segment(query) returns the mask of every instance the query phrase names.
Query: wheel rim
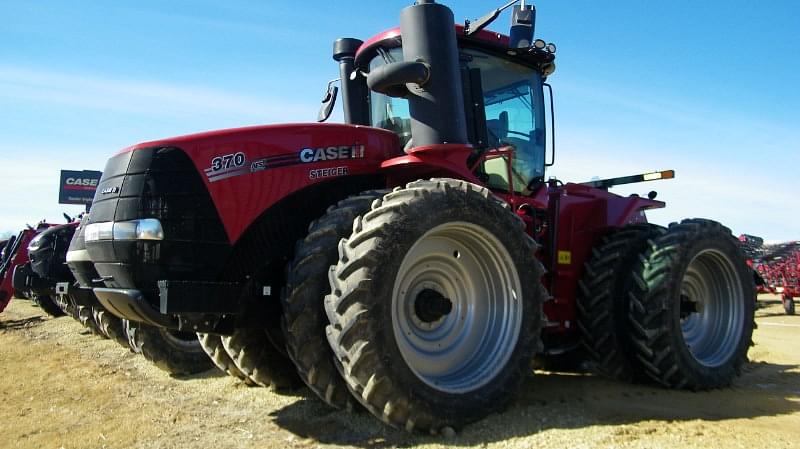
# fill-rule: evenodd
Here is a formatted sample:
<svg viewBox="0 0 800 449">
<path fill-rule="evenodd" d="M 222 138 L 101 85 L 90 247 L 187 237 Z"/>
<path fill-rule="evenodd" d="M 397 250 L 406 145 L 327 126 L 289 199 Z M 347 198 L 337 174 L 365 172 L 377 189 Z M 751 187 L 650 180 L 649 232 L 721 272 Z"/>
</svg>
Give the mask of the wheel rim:
<svg viewBox="0 0 800 449">
<path fill-rule="evenodd" d="M 727 362 L 737 351 L 742 337 L 745 299 L 739 274 L 730 258 L 718 250 L 708 249 L 697 254 L 690 263 L 682 280 L 680 322 L 684 341 L 693 357 L 701 364 L 710 367 L 717 367 Z"/>
<path fill-rule="evenodd" d="M 464 222 L 453 222 L 441 225 L 429 231 L 418 240 L 404 257 L 395 279 L 392 302 L 392 322 L 395 339 L 404 360 L 417 377 L 433 388 L 447 393 L 462 393 L 477 389 L 489 382 L 503 369 L 514 351 L 520 333 L 523 310 L 520 279 L 512 258 L 503 244 L 493 235 L 481 226 Z"/>
</svg>

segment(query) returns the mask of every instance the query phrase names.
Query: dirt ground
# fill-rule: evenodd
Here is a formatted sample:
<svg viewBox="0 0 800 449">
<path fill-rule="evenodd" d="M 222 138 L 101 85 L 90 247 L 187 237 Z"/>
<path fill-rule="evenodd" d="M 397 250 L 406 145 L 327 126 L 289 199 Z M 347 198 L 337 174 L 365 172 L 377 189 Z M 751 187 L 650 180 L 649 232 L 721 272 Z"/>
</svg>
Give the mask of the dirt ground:
<svg viewBox="0 0 800 449">
<path fill-rule="evenodd" d="M 413 435 L 389 429 L 366 413 L 333 412 L 304 390 L 284 396 L 262 388 L 248 387 L 218 371 L 185 378 L 173 378 L 111 341 L 92 336 L 71 318 L 48 318 L 28 301 L 16 300 L 0 316 L 0 448 L 70 449 L 75 448 L 308 448 L 340 446 L 366 448 L 402 447 L 621 448 L 799 448 L 800 440 L 800 316 L 785 316 L 775 296 L 762 296 L 750 363 L 730 389 L 698 393 L 668 391 L 660 388 L 616 383 L 592 376 L 538 372 L 530 377 L 515 407 L 470 426 L 452 438 Z"/>
</svg>

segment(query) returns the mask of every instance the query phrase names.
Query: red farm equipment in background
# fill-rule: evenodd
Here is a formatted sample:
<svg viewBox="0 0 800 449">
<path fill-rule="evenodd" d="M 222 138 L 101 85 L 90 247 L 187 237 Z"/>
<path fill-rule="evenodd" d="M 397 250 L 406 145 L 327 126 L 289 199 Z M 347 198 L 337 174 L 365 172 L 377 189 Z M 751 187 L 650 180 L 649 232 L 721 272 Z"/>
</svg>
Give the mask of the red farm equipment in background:
<svg viewBox="0 0 800 449">
<path fill-rule="evenodd" d="M 0 312 L 2 312 L 13 297 L 24 292 L 18 292 L 13 281 L 16 267 L 28 263 L 28 246 L 31 241 L 38 234 L 51 226 L 41 221 L 36 227 L 29 226 L 20 232 L 17 236 L 13 236 L 7 240 L 2 250 L 2 258 L 0 261 Z"/>
<path fill-rule="evenodd" d="M 772 292 L 781 294 L 781 298 L 785 312 L 792 316 L 795 312 L 794 298 L 800 296 L 800 242 L 795 241 L 776 245 L 766 246 L 765 254 L 758 265 L 757 269 L 766 282 Z"/>
<path fill-rule="evenodd" d="M 800 296 L 800 247 L 800 242 L 794 241 L 777 244 L 765 245 L 762 238 L 746 234 L 739 236 L 740 246 L 747 258 L 748 264 L 753 270 L 756 287 L 759 294 L 765 293 L 780 294 L 785 312 L 792 316 L 795 312 L 794 298 Z"/>
</svg>

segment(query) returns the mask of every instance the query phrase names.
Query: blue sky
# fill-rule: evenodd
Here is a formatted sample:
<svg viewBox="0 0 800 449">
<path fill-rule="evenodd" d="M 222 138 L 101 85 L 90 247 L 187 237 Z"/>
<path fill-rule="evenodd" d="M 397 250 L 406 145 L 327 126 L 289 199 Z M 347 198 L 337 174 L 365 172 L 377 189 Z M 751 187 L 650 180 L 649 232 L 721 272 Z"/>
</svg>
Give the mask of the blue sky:
<svg viewBox="0 0 800 449">
<path fill-rule="evenodd" d="M 81 207 L 57 205 L 59 169 L 102 169 L 109 155 L 132 143 L 198 131 L 255 124 L 314 120 L 326 82 L 339 74 L 330 56 L 332 40 L 345 36 L 365 38 L 397 24 L 399 10 L 412 1 L 353 2 L 175 1 L 61 2 L 0 0 L 0 160 L 0 232 L 15 231 L 42 218 L 62 222 L 61 212 L 76 213 Z M 655 169 L 676 169 L 678 179 L 613 190 L 622 194 L 657 190 L 668 209 L 650 214 L 651 220 L 663 224 L 686 217 L 711 217 L 728 225 L 735 233 L 750 232 L 772 241 L 800 239 L 800 136 L 800 66 L 797 45 L 800 34 L 800 3 L 787 1 L 754 2 L 544 1 L 538 2 L 537 36 L 558 45 L 556 73 L 549 79 L 555 88 L 558 159 L 550 174 L 571 182 L 633 174 Z M 451 1 L 457 20 L 479 17 L 502 2 Z M 509 19 L 506 13 L 491 28 L 505 32 Z"/>
</svg>

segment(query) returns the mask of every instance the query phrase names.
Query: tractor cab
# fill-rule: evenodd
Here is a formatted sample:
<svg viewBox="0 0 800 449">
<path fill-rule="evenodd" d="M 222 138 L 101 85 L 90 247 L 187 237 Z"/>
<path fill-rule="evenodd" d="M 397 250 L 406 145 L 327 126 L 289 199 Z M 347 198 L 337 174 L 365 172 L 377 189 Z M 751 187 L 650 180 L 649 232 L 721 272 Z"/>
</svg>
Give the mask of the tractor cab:
<svg viewBox="0 0 800 449">
<path fill-rule="evenodd" d="M 519 194 L 529 193 L 532 186 L 544 180 L 546 163 L 546 115 L 544 90 L 546 77 L 554 71 L 555 46 L 533 38 L 535 10 L 532 5 L 514 6 L 511 36 L 483 30 L 489 22 L 471 26 L 456 24 L 445 28 L 413 30 L 413 21 L 405 27 L 417 32 L 409 34 L 412 47 L 419 47 L 420 42 L 440 42 L 448 40 L 443 36 L 431 36 L 438 33 L 455 35 L 455 55 L 450 55 L 445 51 L 432 51 L 428 58 L 410 58 L 403 53 L 420 54 L 420 49 L 405 49 L 401 27 L 380 34 L 363 43 L 350 39 L 340 39 L 334 45 L 334 58 L 343 65 L 346 44 L 355 51 L 342 69 L 345 121 L 393 131 L 398 135 L 405 154 L 421 146 L 459 143 L 469 147 L 465 164 L 482 183 L 493 190 Z M 437 87 L 432 78 L 447 72 L 455 69 L 457 83 L 447 82 Z M 424 71 L 422 79 L 401 79 L 412 71 Z M 414 121 L 422 132 L 423 138 L 414 137 Z M 423 59 L 425 66 L 413 66 Z M 383 80 L 370 81 L 378 76 Z"/>
<path fill-rule="evenodd" d="M 493 54 L 482 49 L 464 45 L 458 49 L 465 100 L 465 113 L 467 125 L 468 143 L 474 147 L 474 159 L 489 151 L 504 148 L 507 155 L 487 158 L 478 165 L 476 173 L 491 189 L 509 190 L 508 166 L 511 159 L 511 172 L 514 191 L 523 192 L 532 181 L 544 179 L 545 161 L 545 116 L 543 89 L 543 75 L 538 69 L 506 55 Z M 408 100 L 373 91 L 369 95 L 370 125 L 395 132 L 400 138 L 401 144 L 406 152 L 414 146 L 411 130 L 411 121 Z M 402 48 L 376 47 L 376 54 L 368 62 L 370 71 L 386 64 L 402 60 Z"/>
</svg>

